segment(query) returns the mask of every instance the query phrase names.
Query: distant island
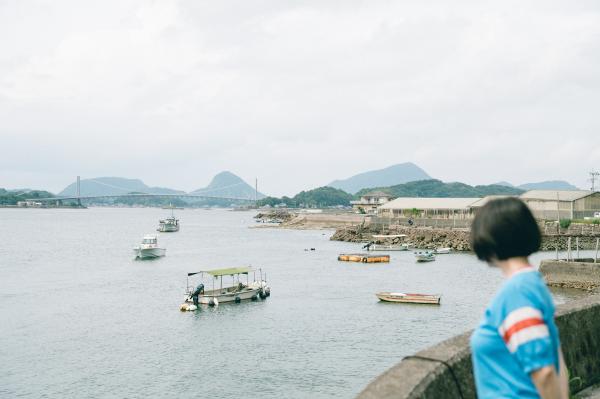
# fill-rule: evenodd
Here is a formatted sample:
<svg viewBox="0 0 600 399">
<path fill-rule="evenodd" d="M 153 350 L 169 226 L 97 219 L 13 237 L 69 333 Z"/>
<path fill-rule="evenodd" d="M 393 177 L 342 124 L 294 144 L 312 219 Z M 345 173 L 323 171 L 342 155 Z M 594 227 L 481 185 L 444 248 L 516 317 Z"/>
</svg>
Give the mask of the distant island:
<svg viewBox="0 0 600 399">
<path fill-rule="evenodd" d="M 408 162 L 390 166 L 383 169 L 369 171 L 358 174 L 342 180 L 336 180 L 327 185 L 327 186 L 343 190 L 348 193 L 354 194 L 363 189 L 371 187 L 386 187 L 414 181 L 426 180 L 433 179 L 423 169 L 412 163 Z"/>
<path fill-rule="evenodd" d="M 254 187 L 232 172 L 224 171 L 215 175 L 207 186 L 188 192 L 171 188 L 147 186 L 142 180 L 119 177 L 100 177 L 80 180 L 80 193 L 81 197 L 92 196 L 107 196 L 107 198 L 85 199 L 81 202 L 85 205 L 116 206 L 152 206 L 156 207 L 170 205 L 180 207 L 228 207 L 245 205 L 256 198 L 258 206 L 313 207 L 348 207 L 352 201 L 371 191 L 381 191 L 395 197 L 483 197 L 489 195 L 518 195 L 528 190 L 538 189 L 549 190 L 573 190 L 578 188 L 564 181 L 552 180 L 534 183 L 527 183 L 516 186 L 506 181 L 488 185 L 470 185 L 458 182 L 445 182 L 431 177 L 421 168 L 413 163 L 408 162 L 393 165 L 382 169 L 363 172 L 345 179 L 335 180 L 326 186 L 302 191 L 293 196 L 273 197 L 256 191 Z M 26 198 L 44 198 L 55 197 L 51 192 L 40 190 L 12 190 L 0 189 L 0 206 L 13 206 Z M 129 194 L 166 194 L 173 195 L 182 194 L 205 195 L 206 198 L 127 196 L 121 197 L 109 197 Z M 74 181 L 58 193 L 56 197 L 74 197 L 77 193 L 77 186 Z M 60 205 L 77 205 L 74 200 L 64 200 Z"/>
</svg>

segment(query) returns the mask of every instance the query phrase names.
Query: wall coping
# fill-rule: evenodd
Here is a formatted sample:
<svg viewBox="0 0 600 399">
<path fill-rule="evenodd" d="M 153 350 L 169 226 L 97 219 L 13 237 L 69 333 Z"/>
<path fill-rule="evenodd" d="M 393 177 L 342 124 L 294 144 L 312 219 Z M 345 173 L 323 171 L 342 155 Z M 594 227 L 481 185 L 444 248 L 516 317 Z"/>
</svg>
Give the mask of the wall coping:
<svg viewBox="0 0 600 399">
<path fill-rule="evenodd" d="M 357 397 L 359 399 L 407 399 L 428 397 L 427 389 L 449 371 L 447 366 L 442 363 L 413 358 L 405 358 L 399 363 L 392 367 L 369 383 Z M 470 359 L 471 353 L 469 345 L 469 340 L 473 330 L 469 331 L 417 352 L 415 356 L 437 359 L 449 364 L 453 369 L 458 366 L 464 368 L 463 362 L 467 362 L 470 369 Z M 556 318 L 559 319 L 567 315 L 600 306 L 600 295 L 591 295 L 584 298 L 557 306 Z M 454 383 L 458 382 L 464 398 L 476 397 L 472 372 L 467 375 L 461 374 Z M 457 390 L 451 396 L 458 396 Z M 581 390 L 588 385 L 581 385 Z"/>
</svg>

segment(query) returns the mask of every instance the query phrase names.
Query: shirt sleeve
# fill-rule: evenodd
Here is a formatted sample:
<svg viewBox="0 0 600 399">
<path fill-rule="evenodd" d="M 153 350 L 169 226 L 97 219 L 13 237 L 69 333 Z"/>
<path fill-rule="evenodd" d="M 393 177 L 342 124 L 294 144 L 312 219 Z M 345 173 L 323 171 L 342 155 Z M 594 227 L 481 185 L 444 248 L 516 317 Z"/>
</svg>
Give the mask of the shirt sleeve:
<svg viewBox="0 0 600 399">
<path fill-rule="evenodd" d="M 528 287 L 517 287 L 505 298 L 503 308 L 505 317 L 501 320 L 498 331 L 510 353 L 514 356 L 524 372 L 528 374 L 540 368 L 555 364 L 556 350 L 553 345 L 548 324 L 544 317 L 544 309 L 547 305 L 543 299 L 543 296 L 537 295 Z"/>
</svg>

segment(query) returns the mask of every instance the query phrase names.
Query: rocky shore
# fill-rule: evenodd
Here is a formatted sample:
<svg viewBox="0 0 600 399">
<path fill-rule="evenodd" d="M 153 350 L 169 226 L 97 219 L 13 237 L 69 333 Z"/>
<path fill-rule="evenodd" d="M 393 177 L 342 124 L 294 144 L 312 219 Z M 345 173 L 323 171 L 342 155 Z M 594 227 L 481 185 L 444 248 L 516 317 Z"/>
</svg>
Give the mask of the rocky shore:
<svg viewBox="0 0 600 399">
<path fill-rule="evenodd" d="M 331 240 L 352 242 L 365 242 L 372 241 L 379 242 L 372 236 L 379 234 L 403 234 L 407 235 L 406 241 L 413 247 L 424 249 L 433 249 L 443 247 L 448 247 L 458 251 L 470 251 L 469 238 L 470 231 L 466 229 L 443 229 L 412 227 L 402 227 L 386 228 L 384 232 L 379 226 L 360 225 L 338 228 L 331 238 Z M 594 249 L 596 245 L 596 239 L 600 237 L 598 233 L 571 233 L 558 235 L 542 234 L 542 239 L 541 250 L 546 251 L 555 251 L 558 244 L 558 250 L 563 251 L 568 249 L 568 240 L 571 236 L 571 247 L 572 251 L 576 251 L 576 243 L 578 239 L 580 249 Z"/>
</svg>

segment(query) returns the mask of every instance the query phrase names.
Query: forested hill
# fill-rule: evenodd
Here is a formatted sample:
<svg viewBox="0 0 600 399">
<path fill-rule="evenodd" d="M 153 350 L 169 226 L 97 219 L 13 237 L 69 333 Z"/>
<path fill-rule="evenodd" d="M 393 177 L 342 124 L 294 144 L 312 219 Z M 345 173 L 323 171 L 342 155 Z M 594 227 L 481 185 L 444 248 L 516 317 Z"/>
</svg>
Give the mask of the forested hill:
<svg viewBox="0 0 600 399">
<path fill-rule="evenodd" d="M 302 191 L 291 198 L 285 196 L 280 198 L 268 197 L 262 199 L 258 201 L 258 206 L 266 206 L 264 205 L 274 206 L 284 204 L 288 207 L 320 207 L 343 206 L 348 206 L 353 198 L 353 196 L 342 190 L 329 187 L 321 187 L 306 191 Z"/>
<path fill-rule="evenodd" d="M 431 179 L 411 182 L 387 187 L 375 187 L 361 190 L 354 196 L 359 197 L 371 191 L 383 191 L 395 197 L 432 197 L 465 198 L 484 197 L 488 195 L 519 195 L 525 191 L 518 188 L 494 184 L 490 185 L 481 185 L 471 186 L 460 182 L 445 183 L 439 180 Z"/>
<path fill-rule="evenodd" d="M 16 205 L 20 201 L 27 199 L 42 198 L 47 198 L 55 196 L 48 191 L 38 190 L 7 190 L 0 187 L 0 205 Z"/>
</svg>

